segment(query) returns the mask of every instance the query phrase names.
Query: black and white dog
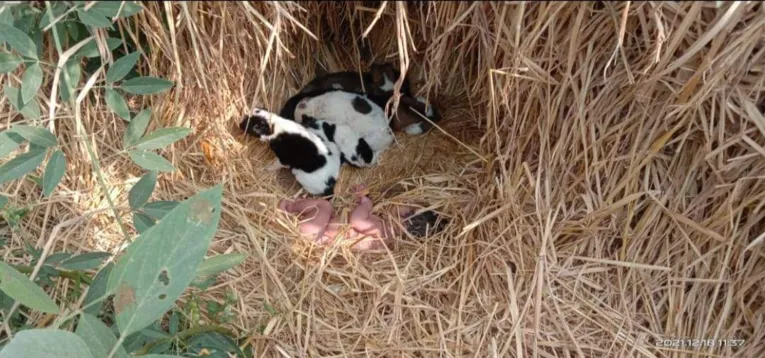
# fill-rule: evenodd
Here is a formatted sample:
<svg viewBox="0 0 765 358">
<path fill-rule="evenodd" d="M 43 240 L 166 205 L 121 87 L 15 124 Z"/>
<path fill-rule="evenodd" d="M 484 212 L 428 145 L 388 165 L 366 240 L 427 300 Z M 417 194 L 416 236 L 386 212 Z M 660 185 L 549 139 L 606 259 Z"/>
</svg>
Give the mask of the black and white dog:
<svg viewBox="0 0 765 358">
<path fill-rule="evenodd" d="M 341 153 L 341 163 L 346 163 L 356 168 L 373 166 L 378 163 L 379 153 L 372 150 L 366 140 L 358 135 L 353 129 L 346 125 L 340 124 L 335 124 L 325 120 L 321 120 L 307 115 L 301 115 L 301 124 L 321 138 L 326 142 L 330 142 L 336 144 Z"/>
<path fill-rule="evenodd" d="M 305 98 L 315 97 L 330 91 L 339 90 L 361 94 L 365 94 L 379 106 L 384 107 L 393 94 L 394 83 L 399 80 L 401 74 L 390 62 L 381 64 L 372 64 L 369 71 L 361 73 L 350 71 L 331 73 L 316 77 L 304 86 L 300 92 L 287 100 L 280 112 L 281 117 L 295 120 L 296 106 Z M 401 90 L 402 96 L 412 97 L 410 81 L 405 77 L 402 84 Z"/>
<path fill-rule="evenodd" d="M 313 195 L 332 196 L 341 166 L 341 153 L 337 145 L 333 142 L 324 140 L 317 135 L 300 124 L 263 109 L 255 108 L 251 114 L 244 117 L 240 124 L 240 129 L 264 142 L 268 142 L 270 147 L 277 157 L 276 165 L 271 165 L 272 170 L 280 167 L 289 168 L 296 179 L 307 192 Z"/>
<path fill-rule="evenodd" d="M 296 107 L 302 100 L 323 95 L 338 90 L 360 94 L 384 110 L 393 95 L 394 83 L 400 79 L 401 74 L 391 63 L 371 64 L 369 71 L 360 73 L 351 71 L 346 71 L 319 75 L 304 86 L 301 91 L 287 100 L 280 112 L 281 117 L 296 120 Z M 388 124 L 394 132 L 402 131 L 410 135 L 419 135 L 427 132 L 433 127 L 433 123 L 440 122 L 441 116 L 439 112 L 432 104 L 428 106 L 426 98 L 420 97 L 414 97 L 409 79 L 405 77 L 402 82 L 399 106 L 392 114 Z M 424 115 L 428 120 L 423 119 L 420 114 Z"/>
<path fill-rule="evenodd" d="M 368 166 L 376 164 L 380 155 L 394 142 L 394 136 L 389 126 L 383 109 L 364 95 L 340 90 L 335 90 L 313 97 L 303 98 L 295 108 L 295 121 L 309 127 L 314 123 L 318 122 L 323 126 L 334 125 L 337 132 L 332 138 L 325 136 L 326 140 L 336 143 L 344 155 L 346 161 L 353 165 L 362 166 Z M 362 160 L 366 163 L 360 163 L 352 158 L 355 154 L 361 160 L 370 149 L 372 153 L 370 161 Z"/>
</svg>

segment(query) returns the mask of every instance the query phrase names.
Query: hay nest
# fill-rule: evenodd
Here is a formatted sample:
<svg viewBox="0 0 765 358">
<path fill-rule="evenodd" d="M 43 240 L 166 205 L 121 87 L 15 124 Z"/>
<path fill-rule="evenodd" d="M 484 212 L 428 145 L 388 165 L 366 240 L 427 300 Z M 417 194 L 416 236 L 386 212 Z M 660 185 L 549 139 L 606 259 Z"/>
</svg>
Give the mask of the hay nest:
<svg viewBox="0 0 765 358">
<path fill-rule="evenodd" d="M 215 183 L 224 183 L 224 213 L 210 253 L 248 252 L 246 263 L 227 272 L 204 296 L 219 298 L 227 287 L 239 296 L 235 328 L 260 353 L 270 356 L 567 356 L 665 356 L 678 352 L 696 352 L 704 356 L 760 356 L 765 350 L 765 260 L 763 256 L 765 121 L 762 104 L 765 87 L 765 8 L 759 3 L 674 2 L 576 3 L 483 2 L 203 3 L 179 4 L 145 3 L 147 10 L 138 15 L 138 30 L 145 33 L 152 51 L 144 70 L 179 83 L 169 94 L 147 97 L 154 109 L 153 128 L 176 124 L 191 127 L 194 134 L 163 153 L 179 170 L 161 175 L 154 200 L 179 200 Z M 421 240 L 406 237 L 395 251 L 381 255 L 356 255 L 337 250 L 319 250 L 296 239 L 295 220 L 275 212 L 277 200 L 297 193 L 299 186 L 284 172 L 278 175 L 264 169 L 275 158 L 265 145 L 243 136 L 236 126 L 243 113 L 254 104 L 275 110 L 313 76 L 317 63 L 328 70 L 365 70 L 370 63 L 391 61 L 410 75 L 416 92 L 436 102 L 445 120 L 424 136 L 399 136 L 378 167 L 363 170 L 344 167 L 338 184 L 336 206 L 350 206 L 352 184 L 369 184 L 378 209 L 394 202 L 423 200 L 452 219 L 444 233 Z M 75 140 L 73 124 L 59 120 L 56 130 L 72 163 L 57 195 L 33 207 L 6 252 L 27 242 L 41 246 L 55 224 L 108 206 L 82 143 Z M 96 98 L 84 104 L 85 125 L 102 161 L 102 171 L 117 205 L 127 206 L 127 192 L 143 171 L 116 154 L 125 125 Z M 112 214 L 105 211 L 59 232 L 58 249 L 115 250 L 122 235 Z M 39 188 L 21 180 L 4 189 L 16 206 L 37 201 Z M 719 341 L 695 347 L 660 343 L 669 338 L 747 340 L 740 348 Z M 54 295 L 65 295 L 68 288 L 63 282 Z M 270 315 L 264 303 L 280 313 Z"/>
</svg>

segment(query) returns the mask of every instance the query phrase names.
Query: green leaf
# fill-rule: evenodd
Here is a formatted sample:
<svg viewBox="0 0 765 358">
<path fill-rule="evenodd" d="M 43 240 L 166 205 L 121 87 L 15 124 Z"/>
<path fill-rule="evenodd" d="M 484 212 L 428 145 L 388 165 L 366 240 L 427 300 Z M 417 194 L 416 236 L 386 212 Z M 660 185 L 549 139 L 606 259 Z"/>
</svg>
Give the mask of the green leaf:
<svg viewBox="0 0 765 358">
<path fill-rule="evenodd" d="M 112 349 L 117 343 L 117 339 L 108 327 L 104 323 L 94 316 L 86 313 L 81 315 L 75 332 L 86 344 L 94 357 L 108 357 Z M 112 357 L 128 358 L 129 357 L 122 346 L 120 345 L 115 353 Z"/>
<path fill-rule="evenodd" d="M 41 188 L 43 187 L 43 183 L 41 178 L 35 175 L 31 174 L 29 174 L 25 179 L 29 180 L 36 184 L 37 186 Z"/>
<path fill-rule="evenodd" d="M 0 353 L 0 358 L 41 357 L 94 358 L 86 343 L 78 336 L 71 332 L 55 329 L 45 328 L 43 329 L 29 329 L 17 332 L 15 336 L 5 346 Z"/>
<path fill-rule="evenodd" d="M 60 86 L 60 94 L 62 101 L 67 102 L 73 95 L 81 79 L 81 68 L 80 59 L 77 57 L 72 57 L 65 64 L 62 72 L 60 75 L 59 88 Z"/>
<path fill-rule="evenodd" d="M 140 331 L 141 334 L 147 336 L 145 337 L 160 339 L 170 338 L 170 335 L 163 331 L 162 327 L 155 321 L 151 326 Z"/>
<path fill-rule="evenodd" d="M 151 108 L 146 108 L 140 112 L 130 121 L 124 134 L 123 135 L 123 147 L 127 148 L 131 146 L 141 138 L 145 132 L 150 120 L 151 116 Z"/>
<path fill-rule="evenodd" d="M 241 264 L 248 255 L 241 253 L 236 253 L 234 254 L 225 254 L 219 255 L 206 259 L 199 267 L 196 274 L 197 277 L 211 275 L 223 272 L 234 267 L 235 266 Z"/>
<path fill-rule="evenodd" d="M 142 76 L 133 78 L 122 83 L 119 87 L 126 92 L 139 95 L 147 95 L 160 93 L 169 90 L 174 84 L 170 81 L 164 79 L 148 76 Z"/>
<path fill-rule="evenodd" d="M 191 131 L 191 129 L 182 127 L 174 127 L 170 128 L 162 128 L 154 131 L 144 136 L 133 145 L 133 147 L 146 150 L 163 149 L 187 136 Z"/>
<path fill-rule="evenodd" d="M 173 312 L 170 318 L 168 326 L 168 330 L 171 336 L 173 336 L 178 332 L 179 320 L 179 316 L 177 311 L 173 311 Z"/>
<path fill-rule="evenodd" d="M 26 68 L 22 76 L 21 93 L 22 104 L 26 104 L 33 100 L 36 96 L 42 83 L 43 72 L 42 69 L 38 63 L 34 63 Z"/>
<path fill-rule="evenodd" d="M 20 178 L 36 169 L 43 161 L 45 157 L 46 152 L 29 152 L 17 156 L 4 164 L 0 168 L 0 184 Z"/>
<path fill-rule="evenodd" d="M 66 28 L 66 32 L 68 36 L 71 41 L 70 43 L 77 43 L 85 38 L 85 33 L 87 33 L 85 26 L 81 23 L 77 21 L 68 21 L 64 23 L 64 27 Z M 75 54 L 75 57 L 80 55 Z"/>
<path fill-rule="evenodd" d="M 58 37 L 61 42 L 64 44 L 67 38 L 67 30 L 65 24 L 60 21 L 55 25 L 54 25 L 52 29 Z M 55 36 L 54 38 L 52 33 L 51 38 L 54 42 L 55 40 Z M 69 43 L 73 43 L 75 42 L 71 42 Z"/>
<path fill-rule="evenodd" d="M 145 214 L 157 220 L 162 219 L 166 214 L 180 204 L 176 201 L 156 201 L 149 203 L 145 204 L 140 210 Z"/>
<path fill-rule="evenodd" d="M 50 8 L 50 12 L 48 9 L 44 10 L 44 14 L 38 26 L 39 29 L 43 29 L 49 25 L 54 20 L 65 13 L 68 7 L 62 2 L 52 2 Z M 57 22 L 57 25 L 64 21 L 66 19 L 63 18 Z M 61 40 L 63 41 L 63 37 Z"/>
<path fill-rule="evenodd" d="M 138 212 L 133 212 L 133 220 L 134 226 L 139 235 L 144 233 L 148 229 L 154 225 L 155 223 L 154 219 L 142 213 Z"/>
<path fill-rule="evenodd" d="M 278 316 L 279 314 L 277 310 L 273 307 L 264 301 L 263 304 L 263 308 L 272 316 Z"/>
<path fill-rule="evenodd" d="M 175 170 L 174 166 L 168 160 L 161 156 L 150 151 L 140 150 L 130 150 L 128 155 L 134 163 L 145 169 L 150 171 L 171 172 Z"/>
<path fill-rule="evenodd" d="M 148 337 L 141 332 L 137 332 L 133 334 L 126 337 L 123 343 L 123 345 L 127 351 L 131 354 L 133 354 L 140 349 L 153 340 Z M 112 325 L 112 329 L 115 334 L 119 334 L 118 329 L 116 325 Z M 145 357 L 144 355 L 140 357 Z"/>
<path fill-rule="evenodd" d="M 61 150 L 56 150 L 48 161 L 43 177 L 43 196 L 48 197 L 63 178 L 67 165 L 66 157 Z"/>
<path fill-rule="evenodd" d="M 11 6 L 8 6 L 4 7 L 0 7 L 0 23 L 7 24 L 9 25 L 13 23 L 13 17 L 11 13 L 12 8 Z"/>
<path fill-rule="evenodd" d="M 18 56 L 12 54 L 6 53 L 0 53 L 0 73 L 8 73 L 14 71 L 22 62 L 22 58 Z"/>
<path fill-rule="evenodd" d="M 94 268 L 100 265 L 103 260 L 112 255 L 107 252 L 89 252 L 74 256 L 66 260 L 59 265 L 59 267 L 69 270 L 86 270 Z"/>
<path fill-rule="evenodd" d="M 27 119 L 39 119 L 41 114 L 39 104 L 35 101 L 29 101 L 26 105 L 22 105 L 21 96 L 20 91 L 16 88 L 11 86 L 5 85 L 4 88 L 4 93 L 10 104 L 20 113 Z"/>
<path fill-rule="evenodd" d="M 45 264 L 54 265 L 58 263 L 71 257 L 71 253 L 63 252 L 59 252 L 61 253 L 56 253 L 49 256 L 45 259 Z"/>
<path fill-rule="evenodd" d="M 42 50 L 44 49 L 42 31 L 36 26 L 34 26 L 36 22 L 36 16 L 31 18 L 32 22 L 30 28 L 27 32 L 27 34 L 33 41 L 35 45 L 37 58 L 42 58 Z"/>
<path fill-rule="evenodd" d="M 15 9 L 13 26 L 25 33 L 28 34 L 33 30 L 38 23 L 39 18 L 42 13 L 42 9 L 32 6 L 16 6 Z"/>
<path fill-rule="evenodd" d="M 208 332 L 196 335 L 187 342 L 187 353 L 200 354 L 203 349 L 219 354 L 224 352 L 235 353 L 235 356 L 240 357 L 244 356 L 237 344 L 229 337 L 216 332 Z M 221 354 L 221 356 L 229 356 L 226 354 Z"/>
<path fill-rule="evenodd" d="M 47 152 L 48 147 L 44 146 L 31 142 L 30 142 L 27 153 L 40 153 Z"/>
<path fill-rule="evenodd" d="M 120 80 L 124 78 L 133 68 L 136 64 L 140 54 L 139 52 L 135 51 L 120 58 L 116 60 L 108 70 L 106 74 L 106 81 L 110 84 Z"/>
<path fill-rule="evenodd" d="M 10 154 L 16 150 L 24 142 L 24 138 L 21 137 L 11 131 L 0 132 L 0 159 Z"/>
<path fill-rule="evenodd" d="M 155 188 L 157 181 L 157 172 L 153 171 L 149 171 L 133 186 L 129 192 L 128 199 L 130 208 L 135 210 L 141 207 L 150 197 Z"/>
<path fill-rule="evenodd" d="M 95 303 L 85 309 L 83 312 L 94 315 L 98 315 L 101 310 L 103 303 L 103 299 L 106 292 L 108 280 L 112 269 L 113 269 L 114 263 L 109 263 L 102 268 L 96 275 L 86 294 L 83 304 L 84 307 L 89 305 L 98 299 L 102 299 L 101 303 Z"/>
<path fill-rule="evenodd" d="M 36 259 L 40 259 L 42 253 L 42 249 L 37 249 L 28 243 L 24 242 L 25 250 L 25 251 Z"/>
<path fill-rule="evenodd" d="M 79 18 L 84 24 L 89 26 L 94 29 L 105 28 L 112 28 L 112 21 L 111 21 L 98 11 L 85 11 L 81 9 L 77 9 L 76 11 Z"/>
<path fill-rule="evenodd" d="M 126 121 L 130 121 L 130 112 L 126 100 L 115 90 L 111 88 L 107 88 L 105 91 L 105 100 L 108 107 L 120 117 L 126 120 Z"/>
<path fill-rule="evenodd" d="M 143 7 L 135 3 L 126 1 L 120 12 L 120 8 L 122 4 L 122 1 L 100 1 L 89 10 L 93 11 L 97 11 L 103 15 L 109 17 L 116 17 L 123 18 L 131 16 L 143 10 Z"/>
<path fill-rule="evenodd" d="M 0 209 L 4 208 L 6 204 L 7 204 L 9 200 L 6 196 L 2 195 L 0 195 Z"/>
<path fill-rule="evenodd" d="M 190 285 L 192 287 L 199 289 L 200 291 L 204 291 L 212 285 L 217 281 L 217 275 L 211 275 L 209 276 L 202 276 L 204 277 L 197 276 L 194 280 Z"/>
<path fill-rule="evenodd" d="M 23 56 L 31 58 L 38 59 L 37 52 L 37 48 L 32 39 L 23 31 L 11 25 L 0 22 L 0 42 L 6 42 L 12 48 Z"/>
<path fill-rule="evenodd" d="M 149 354 L 147 355 L 143 355 L 139 357 L 141 358 L 185 358 L 183 357 L 174 355 L 160 354 Z"/>
<path fill-rule="evenodd" d="M 0 261 L 0 289 L 7 295 L 22 304 L 32 309 L 47 313 L 59 313 L 59 308 L 56 304 L 39 286 L 34 283 L 26 276 L 22 274 L 4 262 Z M 4 348 L 1 352 L 6 352 Z"/>
<path fill-rule="evenodd" d="M 15 125 L 9 130 L 28 140 L 32 143 L 36 144 L 43 147 L 52 147 L 57 145 L 57 138 L 47 129 L 38 126 L 20 125 Z"/>
<path fill-rule="evenodd" d="M 85 45 L 77 52 L 77 56 L 83 56 L 81 57 L 91 58 L 100 57 L 101 55 L 99 51 L 97 42 L 94 40 L 92 40 Z M 107 38 L 106 41 L 108 49 L 112 51 L 121 45 L 123 41 L 118 38 Z"/>
<path fill-rule="evenodd" d="M 128 335 L 147 327 L 168 311 L 185 290 L 193 279 L 197 268 L 204 258 L 220 220 L 222 193 L 222 185 L 217 186 L 197 194 L 181 203 L 172 210 L 161 220 L 135 239 L 115 266 L 110 277 L 108 287 L 110 292 L 116 292 L 114 303 L 116 321 L 122 335 Z"/>
</svg>

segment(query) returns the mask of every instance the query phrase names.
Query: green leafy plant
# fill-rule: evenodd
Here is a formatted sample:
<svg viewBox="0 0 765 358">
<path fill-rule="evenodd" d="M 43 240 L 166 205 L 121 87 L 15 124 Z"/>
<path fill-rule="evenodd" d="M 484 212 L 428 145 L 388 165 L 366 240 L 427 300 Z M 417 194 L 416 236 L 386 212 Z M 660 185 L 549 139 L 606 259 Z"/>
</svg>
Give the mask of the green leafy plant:
<svg viewBox="0 0 765 358">
<path fill-rule="evenodd" d="M 24 2 L 0 5 L 0 75 L 5 77 L 3 93 L 17 114 L 10 127 L 0 132 L 0 160 L 13 156 L 0 166 L 0 186 L 19 180 L 30 180 L 38 186 L 42 197 L 51 197 L 66 175 L 68 164 L 65 143 L 43 124 L 39 98 L 55 96 L 55 100 L 74 109 L 77 137 L 87 137 L 79 112 L 80 103 L 88 96 L 101 96 L 106 107 L 126 124 L 120 154 L 147 171 L 129 191 L 128 202 L 138 236 L 113 262 L 111 253 L 101 252 L 47 252 L 26 243 L 23 252 L 13 253 L 31 258 L 30 266 L 0 262 L 0 310 L 14 336 L 0 340 L 0 357 L 72 356 L 81 357 L 171 357 L 208 351 L 234 353 L 240 356 L 252 356 L 250 351 L 241 351 L 231 332 L 218 325 L 234 318 L 231 307 L 236 298 L 229 293 L 222 304 L 210 300 L 206 306 L 214 324 L 198 326 L 198 305 L 193 294 L 187 311 L 179 310 L 174 304 L 188 288 L 206 289 L 219 274 L 241 263 L 247 257 L 242 254 L 226 254 L 204 259 L 217 227 L 221 213 L 222 189 L 219 184 L 182 201 L 150 201 L 160 173 L 175 171 L 173 164 L 155 151 L 165 149 L 189 135 L 191 129 L 179 127 L 161 128 L 149 131 L 152 108 L 144 108 L 133 114 L 125 96 L 157 95 L 169 91 L 175 84 L 164 79 L 141 74 L 139 66 L 143 54 L 124 42 L 113 21 L 120 21 L 132 27 L 130 17 L 142 11 L 144 7 L 134 2 L 74 2 Z M 84 141 L 94 172 L 126 239 L 130 239 L 100 171 L 100 163 L 89 141 Z M 28 209 L 16 207 L 11 198 L 0 195 L 0 211 L 6 223 L 17 231 Z M 51 298 L 44 289 L 55 287 L 58 280 L 70 280 L 73 288 L 66 297 Z M 103 40 L 115 61 L 105 64 L 95 39 L 104 28 L 110 36 Z M 33 311 L 56 317 L 48 324 L 26 322 Z M 44 54 L 42 44 L 46 36 L 55 47 L 55 54 Z M 54 93 L 41 93 L 47 80 L 52 80 Z M 33 173 L 42 167 L 42 177 Z M 55 110 L 48 119 L 55 121 Z"/>
</svg>

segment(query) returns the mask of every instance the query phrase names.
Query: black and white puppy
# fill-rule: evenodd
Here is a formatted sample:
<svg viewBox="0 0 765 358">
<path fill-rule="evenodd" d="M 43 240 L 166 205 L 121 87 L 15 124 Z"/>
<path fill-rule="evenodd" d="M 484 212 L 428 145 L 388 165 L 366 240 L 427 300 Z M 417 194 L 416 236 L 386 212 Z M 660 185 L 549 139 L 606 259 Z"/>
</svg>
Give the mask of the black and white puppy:
<svg viewBox="0 0 765 358">
<path fill-rule="evenodd" d="M 332 196 L 341 166 L 341 153 L 335 143 L 324 140 L 300 124 L 281 117 L 264 109 L 256 108 L 250 115 L 246 115 L 240 124 L 240 129 L 264 142 L 268 142 L 270 147 L 277 157 L 276 166 L 289 168 L 296 179 L 307 192 L 313 195 Z"/>
<path fill-rule="evenodd" d="M 346 125 L 340 124 L 335 124 L 306 115 L 301 115 L 301 124 L 320 137 L 326 142 L 331 142 L 337 145 L 341 153 L 341 162 L 346 163 L 354 167 L 370 167 L 378 164 L 379 153 L 373 151 L 365 139 L 360 137 L 353 129 Z"/>
<path fill-rule="evenodd" d="M 320 120 L 336 125 L 346 126 L 360 138 L 364 139 L 375 155 L 379 155 L 393 143 L 394 138 L 383 109 L 364 95 L 340 90 L 335 90 L 316 96 L 302 99 L 296 107 L 295 114 L 295 121 L 302 124 L 306 118 Z M 340 136 L 335 135 L 336 140 Z"/>
<path fill-rule="evenodd" d="M 327 74 L 317 77 L 307 84 L 301 91 L 301 93 L 306 93 L 321 89 L 335 89 L 364 94 L 365 93 L 377 96 L 387 96 L 388 98 L 392 96 L 395 83 L 401 77 L 401 73 L 395 67 L 392 63 L 371 64 L 368 72 L 359 73 L 354 71 L 346 71 Z M 401 94 L 405 96 L 412 96 L 410 83 L 407 77 L 403 79 L 401 89 Z"/>
<path fill-rule="evenodd" d="M 354 71 L 346 71 L 327 74 L 315 78 L 305 85 L 300 92 L 287 100 L 280 112 L 280 116 L 289 119 L 295 119 L 295 108 L 302 99 L 317 96 L 335 90 L 341 90 L 361 94 L 367 94 L 368 98 L 383 108 L 393 94 L 394 83 L 399 80 L 401 74 L 390 62 L 381 64 L 372 64 L 369 71 L 360 74 Z M 412 97 L 410 81 L 405 77 L 400 91 L 403 96 Z"/>
</svg>

